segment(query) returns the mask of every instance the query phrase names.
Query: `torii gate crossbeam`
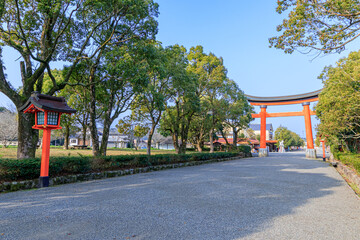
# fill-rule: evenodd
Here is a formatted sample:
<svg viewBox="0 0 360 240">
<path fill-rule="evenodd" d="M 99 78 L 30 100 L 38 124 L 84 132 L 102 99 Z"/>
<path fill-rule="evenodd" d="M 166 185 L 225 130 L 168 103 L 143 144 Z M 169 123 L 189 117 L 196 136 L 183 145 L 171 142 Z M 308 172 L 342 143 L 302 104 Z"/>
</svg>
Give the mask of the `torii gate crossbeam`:
<svg viewBox="0 0 360 240">
<path fill-rule="evenodd" d="M 312 130 L 311 123 L 311 115 L 315 115 L 315 112 L 310 110 L 310 102 L 318 101 L 318 96 L 321 90 L 304 94 L 284 96 L 274 97 L 258 97 L 247 95 L 246 96 L 250 104 L 256 106 L 260 106 L 261 110 L 259 114 L 252 114 L 252 118 L 260 118 L 261 123 L 260 132 L 260 147 L 259 156 L 267 156 L 268 154 L 266 146 L 266 118 L 271 117 L 279 117 L 300 116 L 304 116 L 306 132 L 307 146 L 306 157 L 311 158 L 316 158 L 316 153 L 314 147 Z M 304 110 L 300 112 L 266 113 L 267 106 L 282 105 L 289 105 L 291 104 L 302 104 Z"/>
</svg>

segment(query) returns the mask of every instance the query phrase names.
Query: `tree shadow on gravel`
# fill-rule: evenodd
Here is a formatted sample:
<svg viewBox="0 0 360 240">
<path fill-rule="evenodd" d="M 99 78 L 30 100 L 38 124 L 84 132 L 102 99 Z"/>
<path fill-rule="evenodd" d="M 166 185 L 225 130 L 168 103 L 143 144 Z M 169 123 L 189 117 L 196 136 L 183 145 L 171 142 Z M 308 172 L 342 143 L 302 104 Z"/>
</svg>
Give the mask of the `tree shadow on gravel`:
<svg viewBox="0 0 360 240">
<path fill-rule="evenodd" d="M 327 164 L 314 160 L 307 160 L 300 155 L 271 155 L 267 158 L 253 158 L 164 171 L 141 174 L 117 178 L 65 185 L 44 189 L 4 194 L 0 196 L 0 229 L 7 237 L 21 239 L 23 235 L 30 239 L 57 239 L 65 237 L 69 239 L 125 239 L 179 239 L 237 239 L 246 237 L 271 227 L 271 222 L 277 217 L 294 214 L 297 208 L 305 205 L 313 199 L 318 199 L 333 193 L 333 188 L 343 185 L 343 182 L 328 175 L 326 170 Z M 47 228 L 41 227 L 46 222 Z"/>
</svg>

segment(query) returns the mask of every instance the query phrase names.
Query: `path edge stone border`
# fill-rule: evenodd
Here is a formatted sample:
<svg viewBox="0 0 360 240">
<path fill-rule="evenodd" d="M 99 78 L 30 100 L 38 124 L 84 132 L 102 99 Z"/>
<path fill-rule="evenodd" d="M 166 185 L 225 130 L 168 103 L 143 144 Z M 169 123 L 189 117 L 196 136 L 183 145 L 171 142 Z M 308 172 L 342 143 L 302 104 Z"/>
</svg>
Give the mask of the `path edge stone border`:
<svg viewBox="0 0 360 240">
<path fill-rule="evenodd" d="M 359 190 L 360 188 L 360 177 L 355 170 L 342 163 L 342 162 L 334 158 L 333 154 L 331 152 L 330 155 L 329 161 L 336 169 L 339 173 L 354 191 L 356 194 L 360 195 L 360 193 L 355 189 L 351 185 L 351 184 L 355 184 Z"/>
<path fill-rule="evenodd" d="M 163 165 L 151 166 L 139 168 L 120 170 L 107 171 L 91 173 L 71 175 L 61 176 L 50 178 L 49 186 L 61 185 L 62 184 L 73 183 L 87 181 L 110 178 L 149 172 L 164 170 L 176 168 L 201 165 L 211 163 L 227 161 L 245 158 L 243 155 L 239 155 L 239 156 L 227 158 L 217 159 L 212 159 L 204 161 L 195 161 L 183 163 L 178 163 Z M 0 183 L 0 193 L 31 189 L 38 188 L 39 186 L 39 179 L 34 179 L 32 180 L 16 181 Z"/>
</svg>

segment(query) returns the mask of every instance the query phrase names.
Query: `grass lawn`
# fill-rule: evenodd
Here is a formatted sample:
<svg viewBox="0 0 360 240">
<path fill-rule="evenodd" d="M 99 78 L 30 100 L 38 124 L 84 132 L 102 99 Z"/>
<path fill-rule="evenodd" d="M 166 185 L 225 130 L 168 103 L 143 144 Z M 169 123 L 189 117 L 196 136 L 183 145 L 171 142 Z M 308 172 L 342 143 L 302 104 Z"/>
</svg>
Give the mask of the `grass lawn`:
<svg viewBox="0 0 360 240">
<path fill-rule="evenodd" d="M 57 147 L 51 147 L 50 152 L 50 157 L 53 156 L 77 156 L 81 155 L 86 156 L 92 156 L 92 150 L 79 150 L 71 149 L 67 150 Z M 107 153 L 108 156 L 113 155 L 127 155 L 142 154 L 146 154 L 146 149 L 139 150 L 137 151 L 129 149 L 109 149 L 108 148 Z M 13 147 L 4 148 L 0 147 L 0 158 L 11 158 L 16 159 L 17 148 Z M 173 150 L 152 150 L 152 155 L 157 154 L 168 154 L 175 153 L 175 151 Z M 37 149 L 36 153 L 36 157 L 41 157 L 41 149 Z"/>
</svg>

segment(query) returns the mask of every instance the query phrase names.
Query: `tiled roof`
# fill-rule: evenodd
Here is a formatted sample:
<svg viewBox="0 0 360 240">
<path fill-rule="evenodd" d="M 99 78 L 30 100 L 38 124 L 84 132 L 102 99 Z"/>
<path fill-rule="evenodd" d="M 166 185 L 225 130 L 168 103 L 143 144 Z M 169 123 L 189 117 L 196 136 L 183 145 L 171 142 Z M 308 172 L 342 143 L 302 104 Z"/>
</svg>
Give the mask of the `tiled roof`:
<svg viewBox="0 0 360 240">
<path fill-rule="evenodd" d="M 23 106 L 18 109 L 21 111 L 23 111 L 29 107 L 34 106 L 39 109 L 47 110 L 56 112 L 69 113 L 74 113 L 77 111 L 76 110 L 69 107 L 66 102 L 64 97 L 57 97 L 41 94 L 37 92 L 33 92 L 31 96 L 28 100 Z"/>
<path fill-rule="evenodd" d="M 260 131 L 260 124 L 250 124 L 249 127 L 250 128 L 254 130 L 255 131 Z M 272 124 L 266 124 L 266 130 L 270 130 L 273 129 Z"/>
</svg>

